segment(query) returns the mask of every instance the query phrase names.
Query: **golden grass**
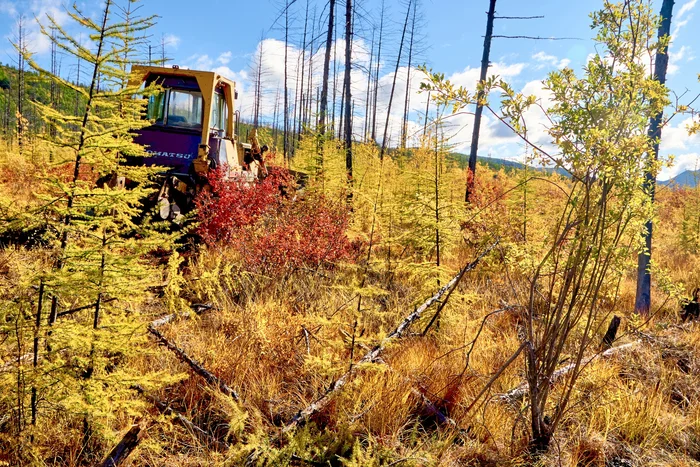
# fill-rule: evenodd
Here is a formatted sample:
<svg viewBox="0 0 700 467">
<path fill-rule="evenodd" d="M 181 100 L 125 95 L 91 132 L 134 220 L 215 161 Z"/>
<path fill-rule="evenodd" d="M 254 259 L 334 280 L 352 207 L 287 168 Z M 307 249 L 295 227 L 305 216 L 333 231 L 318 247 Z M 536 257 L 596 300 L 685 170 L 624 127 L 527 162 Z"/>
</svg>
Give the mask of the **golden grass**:
<svg viewBox="0 0 700 467">
<path fill-rule="evenodd" d="M 536 461 L 527 458 L 528 406 L 511 407 L 491 397 L 522 384 L 525 364 L 521 355 L 496 381 L 485 398 L 472 404 L 484 385 L 521 344 L 517 331 L 523 317 L 513 310 L 500 312 L 484 322 L 479 339 L 471 345 L 486 315 L 506 303 L 519 303 L 528 285 L 523 273 L 535 262 L 549 233 L 547 226 L 561 199 L 548 183 L 534 185 L 528 217 L 528 243 L 515 235 L 466 278 L 443 310 L 439 329 L 433 328 L 427 336 L 411 335 L 389 346 L 382 357 L 384 364 L 363 365 L 326 408 L 311 418 L 311 423 L 289 436 L 280 436 L 280 429 L 299 410 L 319 397 L 351 364 L 383 338 L 405 316 L 436 290 L 438 277 L 442 280 L 479 253 L 476 234 L 452 247 L 439 270 L 430 266 L 430 253 L 396 268 L 390 282 L 385 257 L 389 246 L 380 243 L 369 267 L 367 286 L 378 293 L 363 292 L 362 308 L 357 312 L 358 277 L 364 264 L 296 272 L 282 279 L 254 276 L 242 271 L 226 246 L 195 251 L 186 263 L 181 299 L 186 303 L 211 303 L 215 308 L 198 316 L 184 317 L 164 326 L 161 332 L 241 394 L 240 404 L 223 398 L 166 351 L 158 348 L 128 364 L 190 376 L 160 392 L 157 396 L 218 439 L 230 443 L 229 452 L 217 452 L 152 408 L 142 420 L 148 428 L 145 440 L 129 461 L 132 466 L 274 465 L 364 465 L 515 466 L 536 463 L 555 466 L 696 465 L 700 455 L 700 333 L 696 328 L 675 329 L 677 302 L 655 292 L 653 306 L 660 311 L 642 330 L 655 339 L 613 358 L 595 361 L 584 372 L 549 453 Z M 687 291 L 700 282 L 695 255 L 678 250 L 678 216 L 682 207 L 670 204 L 656 233 L 655 254 L 672 279 L 684 283 Z M 81 429 L 57 414 L 42 421 L 43 437 L 66 466 L 75 464 Z M 480 212 L 471 227 L 483 237 L 519 226 L 521 210 L 515 190 L 503 204 Z M 351 236 L 367 239 L 371 224 L 371 200 L 378 181 L 366 147 L 359 154 L 363 188 Z M 635 280 L 633 270 L 622 279 L 619 300 L 600 303 L 605 312 L 623 317 L 622 334 L 632 331 Z M 415 391 L 421 392 L 465 431 L 462 436 L 436 423 Z M 32 194 L 14 181 L 0 181 L 0 194 L 31 202 Z M 479 168 L 479 176 L 506 189 L 515 186 L 514 176 Z M 337 196 L 342 190 L 330 177 L 343 168 L 330 164 L 320 189 Z M 155 299 L 144 312 L 154 317 L 171 312 L 165 302 Z M 423 331 L 433 311 L 412 326 L 414 334 Z M 381 239 L 389 238 L 387 216 L 381 217 Z M 389 163 L 383 169 L 387 178 L 397 175 L 399 168 Z M 115 434 L 136 420 L 116 420 Z M 21 253 L 0 250 L 0 279 L 4 257 Z M 635 341 L 639 336 L 628 333 L 621 342 Z M 398 189 L 387 198 L 398 203 Z M 561 394 L 554 387 L 553 402 Z M 601 337 L 607 323 L 601 322 Z"/>
</svg>

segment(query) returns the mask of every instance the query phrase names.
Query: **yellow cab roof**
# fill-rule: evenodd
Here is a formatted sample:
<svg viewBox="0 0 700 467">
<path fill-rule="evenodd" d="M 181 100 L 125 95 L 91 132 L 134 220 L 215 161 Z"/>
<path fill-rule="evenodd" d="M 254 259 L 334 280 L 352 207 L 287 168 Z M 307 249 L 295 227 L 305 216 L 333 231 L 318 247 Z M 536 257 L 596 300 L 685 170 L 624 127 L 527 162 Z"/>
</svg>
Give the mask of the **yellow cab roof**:
<svg viewBox="0 0 700 467">
<path fill-rule="evenodd" d="M 134 65 L 131 70 L 131 74 L 130 84 L 135 85 L 145 82 L 150 74 L 154 74 L 162 76 L 191 77 L 195 78 L 199 82 L 211 82 L 225 84 L 235 89 L 235 82 L 223 76 L 211 71 L 206 71 L 192 70 L 176 67 L 147 66 L 145 65 Z"/>
</svg>

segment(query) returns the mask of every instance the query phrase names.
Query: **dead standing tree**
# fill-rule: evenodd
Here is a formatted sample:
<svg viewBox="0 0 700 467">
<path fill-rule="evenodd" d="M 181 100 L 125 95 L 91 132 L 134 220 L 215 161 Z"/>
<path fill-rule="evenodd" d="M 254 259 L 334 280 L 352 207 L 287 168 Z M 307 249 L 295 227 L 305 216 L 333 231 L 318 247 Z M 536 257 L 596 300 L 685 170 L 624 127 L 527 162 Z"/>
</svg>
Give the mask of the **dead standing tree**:
<svg viewBox="0 0 700 467">
<path fill-rule="evenodd" d="M 372 114 L 371 137 L 372 141 L 376 142 L 376 125 L 377 103 L 379 87 L 379 75 L 381 64 L 381 56 L 384 27 L 384 21 L 386 10 L 384 0 L 382 3 L 380 14 L 380 23 L 378 41 L 378 48 L 375 69 L 375 77 L 374 81 L 375 83 L 373 97 Z"/>
<path fill-rule="evenodd" d="M 13 44 L 17 52 L 17 83 L 16 96 L 17 100 L 16 105 L 16 130 L 19 152 L 22 154 L 25 143 L 26 132 L 24 111 L 25 93 L 25 58 L 29 52 L 27 44 L 27 32 L 25 26 L 25 21 L 24 16 L 20 16 L 17 21 L 17 35 L 16 40 Z"/>
<path fill-rule="evenodd" d="M 406 89 L 404 103 L 403 117 L 401 131 L 401 149 L 405 151 L 406 147 L 408 127 L 409 104 L 411 85 L 411 80 L 412 64 L 414 48 L 414 42 L 416 31 L 416 22 L 417 0 L 415 1 L 413 7 L 413 13 L 411 23 L 411 28 L 409 42 L 408 61 L 407 65 L 406 84 Z"/>
<path fill-rule="evenodd" d="M 345 48 L 344 96 L 345 112 L 345 143 L 346 171 L 348 187 L 348 201 L 352 201 L 352 191 L 351 191 L 353 176 L 352 132 L 352 124 L 351 113 L 352 109 L 351 96 L 352 41 L 352 21 L 353 17 L 352 0 L 346 0 Z"/>
<path fill-rule="evenodd" d="M 327 27 L 322 76 L 322 86 L 321 91 L 317 126 L 318 130 L 317 153 L 317 174 L 322 174 L 324 169 L 324 156 L 323 158 L 324 145 L 327 123 L 327 117 L 328 99 L 331 49 L 334 35 L 335 7 L 335 0 L 329 0 L 328 26 Z"/>
<path fill-rule="evenodd" d="M 413 2 L 412 0 L 409 0 L 402 32 L 396 64 L 388 103 L 381 148 L 380 149 L 380 160 L 383 159 L 388 143 L 388 131 L 392 105 L 398 72 L 400 65 L 403 47 L 408 23 Z"/>
<path fill-rule="evenodd" d="M 254 59 L 252 68 L 254 73 L 254 94 L 253 117 L 253 125 L 256 129 L 258 127 L 261 113 L 261 108 L 263 97 L 263 80 L 265 72 L 264 71 L 264 35 L 261 35 L 261 39 L 259 44 L 257 53 Z"/>
<path fill-rule="evenodd" d="M 301 45 L 301 54 L 298 58 L 297 67 L 297 76 L 296 81 L 298 85 L 298 88 L 296 92 L 296 98 L 294 122 L 293 128 L 296 129 L 297 138 L 299 139 L 302 131 L 304 115 L 303 112 L 305 107 L 304 104 L 304 96 L 305 62 L 307 43 L 307 34 L 309 15 L 309 0 L 306 3 L 303 38 Z"/>
<path fill-rule="evenodd" d="M 645 244 L 645 251 L 638 255 L 637 286 L 635 304 L 635 311 L 645 315 L 649 312 L 651 305 L 651 275 L 649 269 L 652 251 L 652 243 L 653 223 L 651 219 L 646 223 Z M 644 188 L 653 206 L 655 196 L 656 174 L 655 166 L 658 162 L 663 116 L 663 109 L 650 119 L 648 137 L 654 141 L 652 151 L 648 155 L 647 170 L 645 174 L 645 184 Z M 669 39 L 674 0 L 664 0 L 661 9 L 661 22 L 658 29 L 658 41 L 665 41 Z M 669 58 L 667 43 L 656 51 L 654 77 L 661 85 L 665 85 Z"/>
<path fill-rule="evenodd" d="M 496 0 L 490 0 L 487 16 L 487 23 L 481 64 L 480 77 L 477 94 L 477 100 L 474 121 L 468 166 L 469 168 L 465 194 L 465 202 L 469 202 L 473 189 L 476 167 L 480 127 L 483 110 L 483 102 L 485 98 L 485 94 L 483 88 L 483 84 L 486 80 L 488 69 L 494 18 L 495 12 Z"/>
<path fill-rule="evenodd" d="M 495 17 L 496 0 L 490 0 L 489 9 L 487 13 L 487 23 L 483 49 L 480 73 L 480 78 L 477 86 L 476 105 L 468 165 L 469 169 L 465 192 L 465 202 L 469 202 L 473 192 L 476 169 L 481 121 L 486 96 L 483 87 L 487 77 L 490 57 L 491 43 L 493 38 L 513 38 L 543 40 L 551 40 L 574 39 L 576 38 L 550 38 L 526 36 L 515 36 L 493 35 L 493 25 L 495 19 L 500 19 L 507 20 L 514 19 L 519 20 L 540 19 L 544 16 L 529 16 L 525 17 L 515 16 L 505 16 Z"/>
<path fill-rule="evenodd" d="M 322 85 L 320 106 L 318 122 L 319 132 L 320 135 L 325 135 L 327 122 L 328 95 L 329 83 L 328 85 L 330 68 L 331 50 L 334 34 L 334 26 L 335 0 L 329 0 L 329 8 L 328 23 L 324 56 L 323 71 Z"/>
</svg>

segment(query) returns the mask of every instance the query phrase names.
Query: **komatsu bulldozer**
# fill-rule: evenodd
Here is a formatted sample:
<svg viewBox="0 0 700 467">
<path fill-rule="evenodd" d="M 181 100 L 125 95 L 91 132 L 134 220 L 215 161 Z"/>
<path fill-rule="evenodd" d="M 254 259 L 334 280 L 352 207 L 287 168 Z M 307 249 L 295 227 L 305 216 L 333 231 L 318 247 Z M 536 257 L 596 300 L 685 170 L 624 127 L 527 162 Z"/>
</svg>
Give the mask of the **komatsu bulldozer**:
<svg viewBox="0 0 700 467">
<path fill-rule="evenodd" d="M 147 157 L 127 158 L 126 163 L 132 165 L 160 166 L 166 168 L 158 182 L 161 188 L 155 201 L 158 214 L 162 219 L 178 221 L 182 215 L 192 208 L 195 197 L 199 191 L 209 189 L 207 176 L 211 170 L 221 167 L 226 169 L 225 177 L 247 183 L 267 175 L 263 155 L 267 148 L 258 144 L 256 132 L 252 130 L 246 143 L 241 142 L 237 134 L 238 114 L 235 110 L 234 102 L 237 97 L 236 83 L 214 72 L 152 66 L 133 66 L 131 77 L 131 85 L 159 85 L 160 92 L 150 95 L 147 108 L 147 117 L 152 124 L 137 131 L 134 141 L 146 147 Z"/>
</svg>

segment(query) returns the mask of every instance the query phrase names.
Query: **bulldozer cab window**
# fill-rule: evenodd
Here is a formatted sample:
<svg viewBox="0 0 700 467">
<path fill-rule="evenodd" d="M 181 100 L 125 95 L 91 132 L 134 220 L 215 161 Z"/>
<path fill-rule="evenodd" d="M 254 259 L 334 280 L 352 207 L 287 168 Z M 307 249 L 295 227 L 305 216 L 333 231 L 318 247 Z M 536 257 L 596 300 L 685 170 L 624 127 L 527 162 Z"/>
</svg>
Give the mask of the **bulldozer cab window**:
<svg viewBox="0 0 700 467">
<path fill-rule="evenodd" d="M 147 111 L 147 118 L 150 120 L 155 121 L 156 124 L 163 124 L 164 121 L 166 94 L 167 93 L 163 92 L 149 96 Z"/>
<path fill-rule="evenodd" d="M 166 126 L 180 127 L 196 129 L 201 129 L 203 108 L 203 98 L 200 92 L 176 90 L 169 90 L 168 107 Z"/>
<path fill-rule="evenodd" d="M 214 104 L 212 107 L 212 116 L 211 123 L 212 127 L 221 130 L 225 130 L 227 125 L 228 117 L 228 110 L 225 98 L 223 94 L 216 92 L 214 99 Z"/>
</svg>

